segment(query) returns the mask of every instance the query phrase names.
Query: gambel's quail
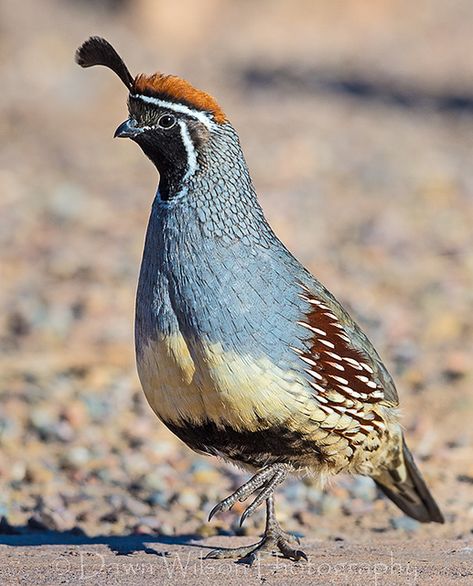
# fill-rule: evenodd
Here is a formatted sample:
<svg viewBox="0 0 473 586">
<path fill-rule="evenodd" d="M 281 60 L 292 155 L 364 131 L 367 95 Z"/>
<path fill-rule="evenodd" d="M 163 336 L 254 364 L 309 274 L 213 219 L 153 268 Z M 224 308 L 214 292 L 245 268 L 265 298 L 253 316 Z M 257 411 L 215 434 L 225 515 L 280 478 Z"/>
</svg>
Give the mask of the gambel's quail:
<svg viewBox="0 0 473 586">
<path fill-rule="evenodd" d="M 137 368 L 145 394 L 154 412 L 169 429 L 196 452 L 219 456 L 251 471 L 254 476 L 212 510 L 209 517 L 232 508 L 236 502 L 255 497 L 242 515 L 241 523 L 266 501 L 266 527 L 262 541 L 247 547 L 213 550 L 208 557 L 239 557 L 251 563 L 262 550 L 274 550 L 295 561 L 306 557 L 291 536 L 282 530 L 275 517 L 273 491 L 290 474 L 314 474 L 322 485 L 328 477 L 341 472 L 368 475 L 404 513 L 422 522 L 443 522 L 443 517 L 422 478 L 407 447 L 399 421 L 398 397 L 394 383 L 370 341 L 334 297 L 300 264 L 275 235 L 265 219 L 252 184 L 236 132 L 215 100 L 179 77 L 161 74 L 132 76 L 114 48 L 103 38 L 91 37 L 77 51 L 76 60 L 83 68 L 101 64 L 113 70 L 129 90 L 129 118 L 116 129 L 115 136 L 132 138 L 157 168 L 160 176 L 148 226 L 137 293 L 135 329 Z"/>
</svg>

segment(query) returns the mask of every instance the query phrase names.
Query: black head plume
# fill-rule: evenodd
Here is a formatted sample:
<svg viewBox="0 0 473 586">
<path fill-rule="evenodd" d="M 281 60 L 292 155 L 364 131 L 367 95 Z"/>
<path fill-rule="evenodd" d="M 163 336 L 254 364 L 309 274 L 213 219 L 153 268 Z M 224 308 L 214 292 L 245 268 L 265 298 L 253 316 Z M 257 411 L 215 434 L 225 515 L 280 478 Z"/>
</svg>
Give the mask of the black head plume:
<svg viewBox="0 0 473 586">
<path fill-rule="evenodd" d="M 129 90 L 131 89 L 134 80 L 128 69 L 122 59 L 108 41 L 100 37 L 91 37 L 78 48 L 75 55 L 75 60 L 81 67 L 86 68 L 97 65 L 103 65 L 115 72 Z"/>
</svg>

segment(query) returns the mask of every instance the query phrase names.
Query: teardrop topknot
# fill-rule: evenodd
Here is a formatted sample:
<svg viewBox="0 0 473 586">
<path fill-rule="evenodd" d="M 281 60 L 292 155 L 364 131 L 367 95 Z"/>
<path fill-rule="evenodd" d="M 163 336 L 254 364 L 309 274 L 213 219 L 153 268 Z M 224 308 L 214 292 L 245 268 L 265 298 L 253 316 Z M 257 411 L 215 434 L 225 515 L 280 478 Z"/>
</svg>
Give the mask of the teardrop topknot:
<svg viewBox="0 0 473 586">
<path fill-rule="evenodd" d="M 129 90 L 131 89 L 134 79 L 130 73 L 123 60 L 109 42 L 99 36 L 94 36 L 85 41 L 77 50 L 75 56 L 75 60 L 81 67 L 86 68 L 97 65 L 103 65 L 115 72 Z"/>
</svg>

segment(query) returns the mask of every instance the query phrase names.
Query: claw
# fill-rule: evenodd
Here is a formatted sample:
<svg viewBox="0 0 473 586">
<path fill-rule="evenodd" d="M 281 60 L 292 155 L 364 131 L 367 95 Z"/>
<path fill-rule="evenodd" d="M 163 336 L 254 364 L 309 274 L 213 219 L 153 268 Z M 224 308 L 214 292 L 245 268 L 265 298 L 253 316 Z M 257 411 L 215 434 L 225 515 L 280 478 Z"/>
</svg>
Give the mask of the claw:
<svg viewBox="0 0 473 586">
<path fill-rule="evenodd" d="M 251 552 L 251 553 L 237 561 L 238 564 L 247 565 L 248 567 L 252 567 L 257 559 L 258 558 L 258 554 L 254 552 Z"/>
<path fill-rule="evenodd" d="M 249 506 L 243 513 L 240 518 L 239 525 L 241 527 L 242 527 L 246 519 L 251 515 L 251 511 L 249 512 L 248 512 L 250 508 Z"/>
<path fill-rule="evenodd" d="M 208 518 L 208 522 L 212 521 L 211 520 L 215 515 L 216 514 L 223 511 L 222 502 L 221 502 L 216 505 L 213 508 L 210 512 Z"/>
<path fill-rule="evenodd" d="M 218 559 L 222 556 L 221 555 L 222 550 L 216 548 L 216 549 L 211 550 L 204 558 L 205 559 Z"/>
<path fill-rule="evenodd" d="M 294 550 L 290 553 L 286 553 L 281 550 L 281 551 L 286 558 L 292 559 L 297 562 L 301 560 L 302 559 L 306 561 L 308 561 L 308 557 L 303 550 Z"/>
</svg>

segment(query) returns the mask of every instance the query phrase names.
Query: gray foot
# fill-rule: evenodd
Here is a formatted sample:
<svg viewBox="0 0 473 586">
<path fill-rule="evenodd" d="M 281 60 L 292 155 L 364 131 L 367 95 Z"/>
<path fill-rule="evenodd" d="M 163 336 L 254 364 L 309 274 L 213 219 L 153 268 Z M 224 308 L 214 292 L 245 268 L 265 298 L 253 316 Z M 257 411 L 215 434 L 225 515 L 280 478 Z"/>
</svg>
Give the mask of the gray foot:
<svg viewBox="0 0 473 586">
<path fill-rule="evenodd" d="M 302 550 L 292 547 L 299 541 L 296 537 L 280 530 L 266 533 L 261 541 L 252 545 L 234 548 L 218 548 L 211 551 L 207 554 L 206 559 L 214 559 L 237 558 L 239 562 L 251 565 L 263 554 L 271 554 L 275 555 L 282 554 L 283 557 L 297 562 L 302 559 L 308 560 L 307 556 Z"/>
<path fill-rule="evenodd" d="M 251 565 L 256 561 L 261 554 L 265 553 L 282 554 L 283 557 L 296 561 L 303 559 L 308 560 L 307 555 L 301 550 L 292 546 L 299 543 L 299 539 L 295 536 L 283 531 L 276 519 L 274 507 L 274 499 L 272 494 L 266 498 L 266 504 L 267 512 L 265 532 L 261 541 L 255 544 L 247 546 L 235 548 L 218 548 L 210 551 L 206 558 L 209 559 L 238 558 L 239 562 Z"/>
</svg>

